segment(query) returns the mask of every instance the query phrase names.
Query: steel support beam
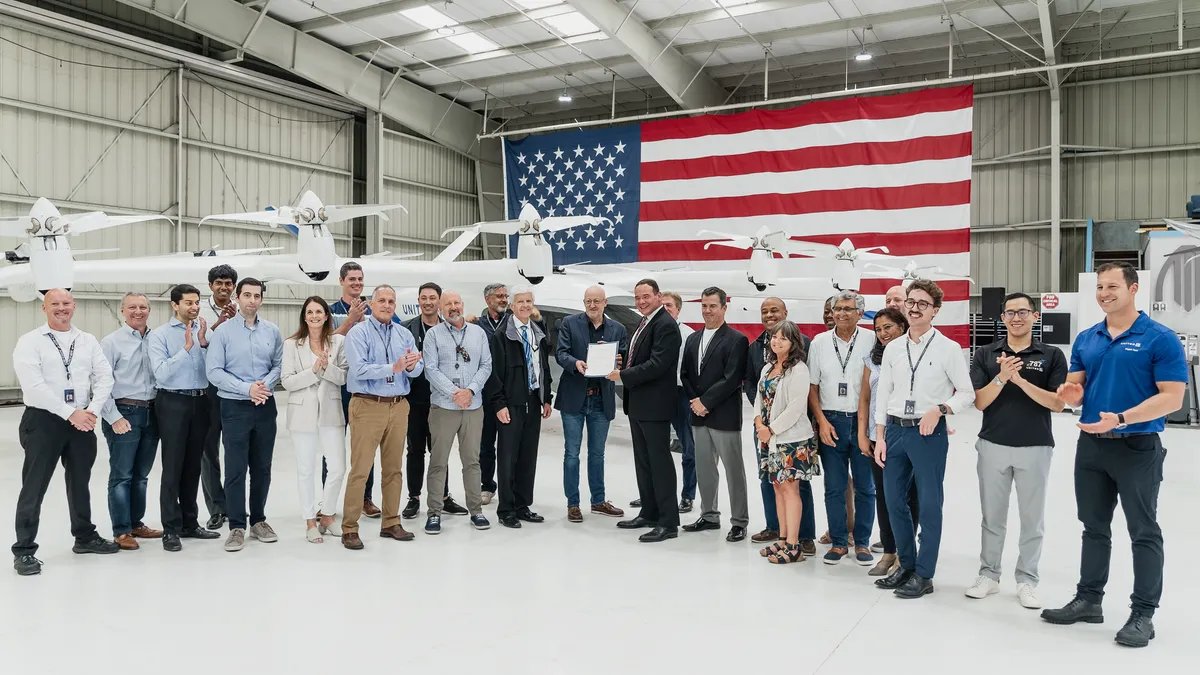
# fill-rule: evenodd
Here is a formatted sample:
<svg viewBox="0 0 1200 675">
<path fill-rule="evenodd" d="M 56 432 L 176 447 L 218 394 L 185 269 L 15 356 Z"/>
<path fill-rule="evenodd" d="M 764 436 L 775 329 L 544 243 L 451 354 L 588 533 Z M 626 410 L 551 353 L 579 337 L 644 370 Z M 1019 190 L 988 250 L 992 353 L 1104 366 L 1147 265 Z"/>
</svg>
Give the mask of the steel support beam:
<svg viewBox="0 0 1200 675">
<path fill-rule="evenodd" d="M 1050 172 L 1050 226 L 1051 292 L 1059 292 L 1061 288 L 1061 270 L 1062 164 L 1061 74 L 1056 70 L 1052 69 L 1046 72 L 1047 81 L 1050 91 L 1050 125 L 1051 131 L 1050 146 L 1051 161 Z M 1037 6 L 1041 41 L 1047 66 L 1055 66 L 1058 60 L 1056 54 L 1058 41 L 1055 29 L 1056 12 L 1049 0 L 1037 0 Z"/>
<path fill-rule="evenodd" d="M 384 179 L 383 154 L 384 122 L 381 114 L 368 110 L 366 123 L 366 204 L 383 204 Z M 376 253 L 384 250 L 383 245 L 384 228 L 383 221 L 376 216 L 369 216 L 366 220 L 366 236 L 365 245 L 366 253 Z"/>
<path fill-rule="evenodd" d="M 365 20 L 432 4 L 429 0 L 392 0 L 354 10 L 346 11 L 293 24 L 296 29 L 306 33 L 347 23 Z"/>
<path fill-rule="evenodd" d="M 238 45 L 248 36 L 244 51 L 389 117 L 405 126 L 424 134 L 448 147 L 471 157 L 476 157 L 478 152 L 475 136 L 482 125 L 481 116 L 460 105 L 451 102 L 416 84 L 400 79 L 394 82 L 385 97 L 382 93 L 392 80 L 392 73 L 372 65 L 363 66 L 363 61 L 337 47 L 270 17 L 264 18 L 252 36 L 249 31 L 261 13 L 234 0 L 118 0 L 120 2 L 181 25 L 193 31 L 230 45 Z M 185 1 L 188 6 L 174 18 Z"/>
</svg>

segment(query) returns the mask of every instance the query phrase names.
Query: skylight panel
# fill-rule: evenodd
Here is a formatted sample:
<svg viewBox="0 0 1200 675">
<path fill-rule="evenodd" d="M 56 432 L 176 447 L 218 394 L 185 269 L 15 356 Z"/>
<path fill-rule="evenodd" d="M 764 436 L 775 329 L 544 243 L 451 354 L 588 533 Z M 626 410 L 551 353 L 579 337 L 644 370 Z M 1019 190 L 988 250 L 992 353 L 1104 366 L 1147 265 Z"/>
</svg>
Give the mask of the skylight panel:
<svg viewBox="0 0 1200 675">
<path fill-rule="evenodd" d="M 599 30 L 591 21 L 578 12 L 572 12 L 542 19 L 558 32 L 565 37 L 571 37 L 588 33 L 593 33 Z"/>
<path fill-rule="evenodd" d="M 470 53 L 475 54 L 492 51 L 499 49 L 498 45 L 490 40 L 474 33 L 466 33 L 466 34 L 450 36 L 445 38 Z"/>
<path fill-rule="evenodd" d="M 416 8 L 402 11 L 400 14 L 412 21 L 428 29 L 435 30 L 447 26 L 456 25 L 458 22 L 442 12 L 430 6 L 424 6 Z"/>
</svg>

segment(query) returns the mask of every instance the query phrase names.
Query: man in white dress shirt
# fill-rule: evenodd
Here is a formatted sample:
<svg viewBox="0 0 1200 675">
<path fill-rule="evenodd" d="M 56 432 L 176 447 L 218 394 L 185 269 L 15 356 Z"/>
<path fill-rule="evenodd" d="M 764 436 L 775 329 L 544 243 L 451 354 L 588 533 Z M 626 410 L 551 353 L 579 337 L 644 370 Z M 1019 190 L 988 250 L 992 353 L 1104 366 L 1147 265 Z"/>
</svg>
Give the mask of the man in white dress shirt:
<svg viewBox="0 0 1200 675">
<path fill-rule="evenodd" d="M 671 424 L 680 447 L 682 468 L 682 483 L 679 512 L 686 513 L 692 511 L 697 487 L 694 436 L 691 423 L 692 415 L 688 398 L 684 395 L 681 376 L 684 345 L 695 330 L 679 321 L 683 298 L 678 293 L 671 291 L 663 291 L 662 296 L 662 307 L 677 322 L 681 338 L 681 348 L 677 365 L 678 411 Z M 671 450 L 675 450 L 673 441 Z M 639 501 L 635 506 L 641 506 Z"/>
<path fill-rule="evenodd" d="M 910 327 L 907 335 L 890 343 L 885 349 L 878 388 L 876 460 L 884 468 L 885 494 L 906 495 L 915 480 L 920 508 L 921 545 L 919 553 L 907 499 L 888 500 L 888 509 L 896 541 L 899 565 L 891 575 L 875 582 L 879 588 L 892 589 L 899 598 L 913 599 L 932 593 L 942 527 L 943 486 L 948 450 L 948 438 L 945 416 L 959 413 L 974 404 L 975 392 L 961 347 L 931 325 L 942 304 L 943 291 L 931 280 L 915 280 L 908 289 L 905 304 Z"/>
<path fill-rule="evenodd" d="M 45 294 L 42 308 L 48 322 L 19 338 L 13 353 L 13 366 L 21 387 L 25 409 L 19 425 L 19 440 L 25 452 L 21 488 L 16 506 L 15 525 L 17 540 L 12 547 L 15 572 L 23 576 L 40 574 L 42 563 L 34 557 L 42 503 L 57 463 L 63 463 L 75 553 L 111 554 L 120 551 L 118 544 L 100 537 L 91 519 L 89 481 L 97 453 L 96 429 L 99 414 L 109 398 L 113 385 L 112 370 L 95 337 L 71 326 L 75 305 L 70 291 L 54 288 Z"/>
</svg>

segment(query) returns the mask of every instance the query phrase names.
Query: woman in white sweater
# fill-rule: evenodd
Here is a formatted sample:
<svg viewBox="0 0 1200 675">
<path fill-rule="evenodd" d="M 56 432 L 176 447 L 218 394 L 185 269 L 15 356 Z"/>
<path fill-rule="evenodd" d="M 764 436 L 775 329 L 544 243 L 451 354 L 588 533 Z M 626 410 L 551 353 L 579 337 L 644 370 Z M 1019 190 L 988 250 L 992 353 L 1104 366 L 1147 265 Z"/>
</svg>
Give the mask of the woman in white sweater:
<svg viewBox="0 0 1200 675">
<path fill-rule="evenodd" d="M 759 412 L 754 421 L 757 434 L 760 479 L 765 475 L 774 486 L 780 525 L 780 541 L 760 551 L 772 564 L 783 564 L 804 561 L 798 538 L 802 509 L 798 481 L 806 481 L 820 473 L 817 457 L 817 446 L 807 409 L 810 381 L 799 329 L 793 322 L 783 321 L 778 324 L 771 335 L 766 364 L 761 374 L 755 406 Z"/>
<path fill-rule="evenodd" d="M 318 513 L 314 474 L 323 454 L 328 468 L 322 503 L 331 509 L 338 503 L 346 468 L 345 434 L 346 424 L 341 402 L 341 386 L 346 382 L 347 364 L 343 346 L 345 337 L 333 333 L 331 310 L 324 299 L 312 295 L 302 305 L 299 329 L 285 342 L 282 369 L 282 384 L 288 392 L 287 424 L 296 452 L 298 482 L 301 508 L 306 519 L 306 538 L 313 543 L 323 543 L 323 533 L 340 538 L 341 532 L 332 514 Z"/>
</svg>

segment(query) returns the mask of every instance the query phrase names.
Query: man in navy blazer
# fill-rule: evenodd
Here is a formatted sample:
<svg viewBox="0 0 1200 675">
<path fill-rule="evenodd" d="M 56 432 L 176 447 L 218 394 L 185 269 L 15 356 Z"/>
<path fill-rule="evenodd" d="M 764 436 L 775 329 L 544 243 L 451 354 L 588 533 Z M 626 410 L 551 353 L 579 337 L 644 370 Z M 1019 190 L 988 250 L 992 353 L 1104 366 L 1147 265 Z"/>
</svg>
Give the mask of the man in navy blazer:
<svg viewBox="0 0 1200 675">
<path fill-rule="evenodd" d="M 583 522 L 579 491 L 580 453 L 585 425 L 588 438 L 587 470 L 592 514 L 621 518 L 625 513 L 611 504 L 605 497 L 604 472 L 604 450 L 610 423 L 615 417 L 615 383 L 603 377 L 585 377 L 587 355 L 590 343 L 618 343 L 618 353 L 627 349 L 627 330 L 623 325 L 605 316 L 604 312 L 607 305 L 605 289 L 594 285 L 584 292 L 585 312 L 564 318 L 559 327 L 556 359 L 562 370 L 555 406 L 561 413 L 565 445 L 563 480 L 569 522 Z"/>
</svg>

